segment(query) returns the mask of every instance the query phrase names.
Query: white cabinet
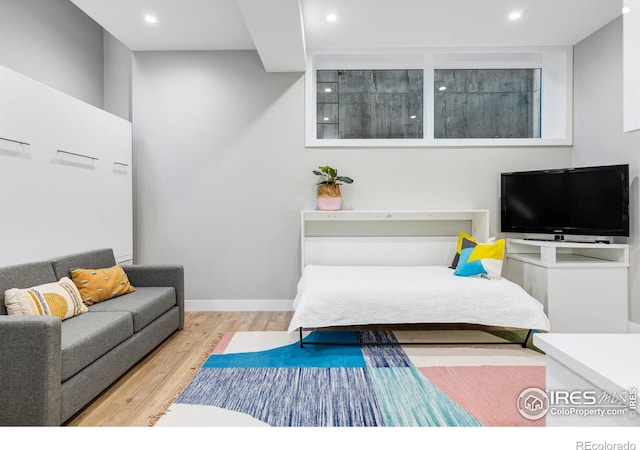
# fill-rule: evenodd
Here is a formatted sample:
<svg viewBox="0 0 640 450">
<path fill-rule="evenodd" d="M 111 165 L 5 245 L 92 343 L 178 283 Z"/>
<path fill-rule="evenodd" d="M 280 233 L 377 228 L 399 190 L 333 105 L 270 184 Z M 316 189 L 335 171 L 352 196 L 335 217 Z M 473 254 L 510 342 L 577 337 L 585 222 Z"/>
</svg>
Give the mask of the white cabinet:
<svg viewBox="0 0 640 450">
<path fill-rule="evenodd" d="M 35 85 L 28 79 L 12 71 L 0 70 L 0 209 L 2 216 L 0 223 L 0 265 L 31 261 L 38 257 L 41 245 L 40 234 L 42 223 L 40 208 L 42 183 L 41 176 L 42 146 L 39 132 L 32 125 L 33 121 L 42 122 L 42 102 L 43 86 Z"/>
<path fill-rule="evenodd" d="M 628 321 L 628 282 L 629 250 L 627 244 L 601 244 L 541 241 L 514 239 L 508 239 L 507 244 L 507 254 L 505 260 L 505 277 L 521 285 L 525 290 L 542 303 L 550 321 L 551 332 L 566 333 L 623 333 L 627 331 Z"/>
<path fill-rule="evenodd" d="M 103 154 L 104 166 L 104 182 L 106 195 L 104 199 L 105 229 L 105 246 L 113 249 L 117 261 L 123 263 L 133 261 L 133 238 L 132 234 L 133 222 L 132 175 L 131 123 L 115 116 L 105 116 L 103 123 L 105 129 Z"/>
<path fill-rule="evenodd" d="M 118 262 L 132 260 L 131 123 L 3 67 L 0 67 L 0 139 L 0 186 L 0 207 L 3 212 L 3 219 L 0 223 L 0 265 L 9 265 L 104 247 L 113 248 Z M 114 166 L 116 161 L 122 164 Z"/>
<path fill-rule="evenodd" d="M 54 91 L 48 91 L 46 107 L 47 119 L 41 129 L 44 142 L 42 176 L 43 181 L 41 212 L 42 216 L 47 219 L 42 234 L 49 257 L 104 247 L 104 199 L 102 141 L 102 111 L 83 102 L 74 101 L 64 94 Z"/>
</svg>

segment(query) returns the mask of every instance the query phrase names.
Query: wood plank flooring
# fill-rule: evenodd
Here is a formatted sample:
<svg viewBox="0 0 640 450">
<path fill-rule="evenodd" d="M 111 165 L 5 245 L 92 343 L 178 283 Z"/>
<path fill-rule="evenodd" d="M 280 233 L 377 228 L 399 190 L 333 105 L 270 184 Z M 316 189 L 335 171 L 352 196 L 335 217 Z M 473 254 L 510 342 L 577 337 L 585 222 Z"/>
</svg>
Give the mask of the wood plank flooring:
<svg viewBox="0 0 640 450">
<path fill-rule="evenodd" d="M 189 382 L 210 351 L 225 333 L 236 331 L 286 331 L 291 320 L 293 312 L 249 312 L 185 312 L 185 328 L 174 334 L 112 385 L 105 392 L 68 421 L 65 425 L 69 427 L 148 427 Z M 489 331 L 491 327 L 457 324 L 409 324 L 389 326 L 370 326 L 364 328 L 375 329 L 481 329 Z"/>
<path fill-rule="evenodd" d="M 116 382 L 99 397 L 68 421 L 65 426 L 76 427 L 149 427 L 154 416 L 163 412 L 167 402 L 174 398 L 193 376 L 212 347 L 216 345 L 224 333 L 234 331 L 272 331 L 287 330 L 293 312 L 244 312 L 185 312 L 185 328 L 174 334 Z"/>
</svg>

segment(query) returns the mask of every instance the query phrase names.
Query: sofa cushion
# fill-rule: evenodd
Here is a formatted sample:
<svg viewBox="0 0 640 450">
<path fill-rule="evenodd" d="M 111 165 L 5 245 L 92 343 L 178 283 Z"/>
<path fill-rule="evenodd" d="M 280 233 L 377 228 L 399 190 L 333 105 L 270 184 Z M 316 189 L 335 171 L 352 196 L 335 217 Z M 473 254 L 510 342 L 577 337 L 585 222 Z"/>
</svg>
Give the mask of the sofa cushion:
<svg viewBox="0 0 640 450">
<path fill-rule="evenodd" d="M 62 381 L 65 381 L 127 339 L 133 335 L 133 322 L 131 314 L 124 312 L 90 312 L 68 319 L 62 323 L 61 368 Z"/>
<path fill-rule="evenodd" d="M 47 283 L 55 282 L 59 279 L 55 273 L 52 264 L 48 262 L 36 262 L 9 266 L 0 268 L 0 314 L 7 314 L 5 306 L 4 297 L 5 291 L 14 288 L 19 288 L 21 289 Z"/>
<path fill-rule="evenodd" d="M 65 277 L 71 278 L 71 270 L 77 268 L 92 268 L 90 269 L 113 267 L 116 263 L 112 249 L 99 249 L 90 251 L 78 253 L 56 258 L 50 261 L 56 274 L 56 280 Z"/>
<path fill-rule="evenodd" d="M 115 265 L 109 268 L 95 269 L 85 269 L 79 268 L 71 270 L 72 279 L 79 290 L 83 302 L 87 305 L 91 305 L 102 301 L 107 300 L 135 291 L 135 288 L 131 286 L 126 274 L 120 266 Z"/>
<path fill-rule="evenodd" d="M 8 314 L 13 315 L 36 315 L 40 316 L 47 315 L 56 316 L 63 320 L 70 318 L 88 311 L 74 282 L 67 277 L 63 277 L 57 282 L 43 284 L 24 289 L 13 288 L 5 291 L 5 304 Z"/>
<path fill-rule="evenodd" d="M 171 308 L 177 304 L 175 289 L 172 287 L 136 287 L 135 291 L 126 295 L 102 302 L 89 306 L 89 311 L 95 312 L 114 311 L 123 311 L 130 312 L 133 317 L 134 333 L 139 331 Z"/>
</svg>

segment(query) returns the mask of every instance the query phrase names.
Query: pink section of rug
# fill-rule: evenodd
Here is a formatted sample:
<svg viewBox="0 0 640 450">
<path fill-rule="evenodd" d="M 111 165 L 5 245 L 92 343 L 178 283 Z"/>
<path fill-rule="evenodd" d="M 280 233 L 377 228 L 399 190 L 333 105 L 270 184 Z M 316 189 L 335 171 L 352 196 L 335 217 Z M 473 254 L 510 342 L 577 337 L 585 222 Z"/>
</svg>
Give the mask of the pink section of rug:
<svg viewBox="0 0 640 450">
<path fill-rule="evenodd" d="M 218 343 L 215 347 L 211 354 L 223 354 L 235 334 L 234 332 L 229 332 L 224 334 Z"/>
<path fill-rule="evenodd" d="M 545 418 L 532 421 L 521 416 L 517 408 L 517 398 L 524 389 L 531 387 L 545 388 L 545 366 L 459 366 L 457 367 L 429 367 L 419 368 L 420 372 L 445 393 L 486 426 L 545 426 Z"/>
</svg>

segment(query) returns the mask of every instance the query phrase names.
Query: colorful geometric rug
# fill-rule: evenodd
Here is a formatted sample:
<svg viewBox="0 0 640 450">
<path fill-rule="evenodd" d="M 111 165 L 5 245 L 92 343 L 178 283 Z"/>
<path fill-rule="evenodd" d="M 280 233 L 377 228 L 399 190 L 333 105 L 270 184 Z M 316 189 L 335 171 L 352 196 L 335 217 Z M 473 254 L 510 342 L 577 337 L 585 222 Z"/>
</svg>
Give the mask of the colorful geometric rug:
<svg viewBox="0 0 640 450">
<path fill-rule="evenodd" d="M 344 346 L 324 345 L 299 347 L 297 336 L 282 332 L 240 332 L 226 334 L 192 380 L 156 422 L 154 426 L 246 426 L 303 427 L 422 427 L 544 426 L 544 418 L 532 422 L 520 415 L 517 408 L 518 395 L 528 387 L 545 388 L 544 354 L 515 345 L 413 346 Z M 394 342 L 430 341 L 469 342 L 501 342 L 501 338 L 481 331 L 465 330 L 435 330 L 431 331 L 370 331 L 364 332 L 330 331 L 312 332 L 308 338 L 313 340 L 362 342 L 386 340 Z"/>
</svg>

